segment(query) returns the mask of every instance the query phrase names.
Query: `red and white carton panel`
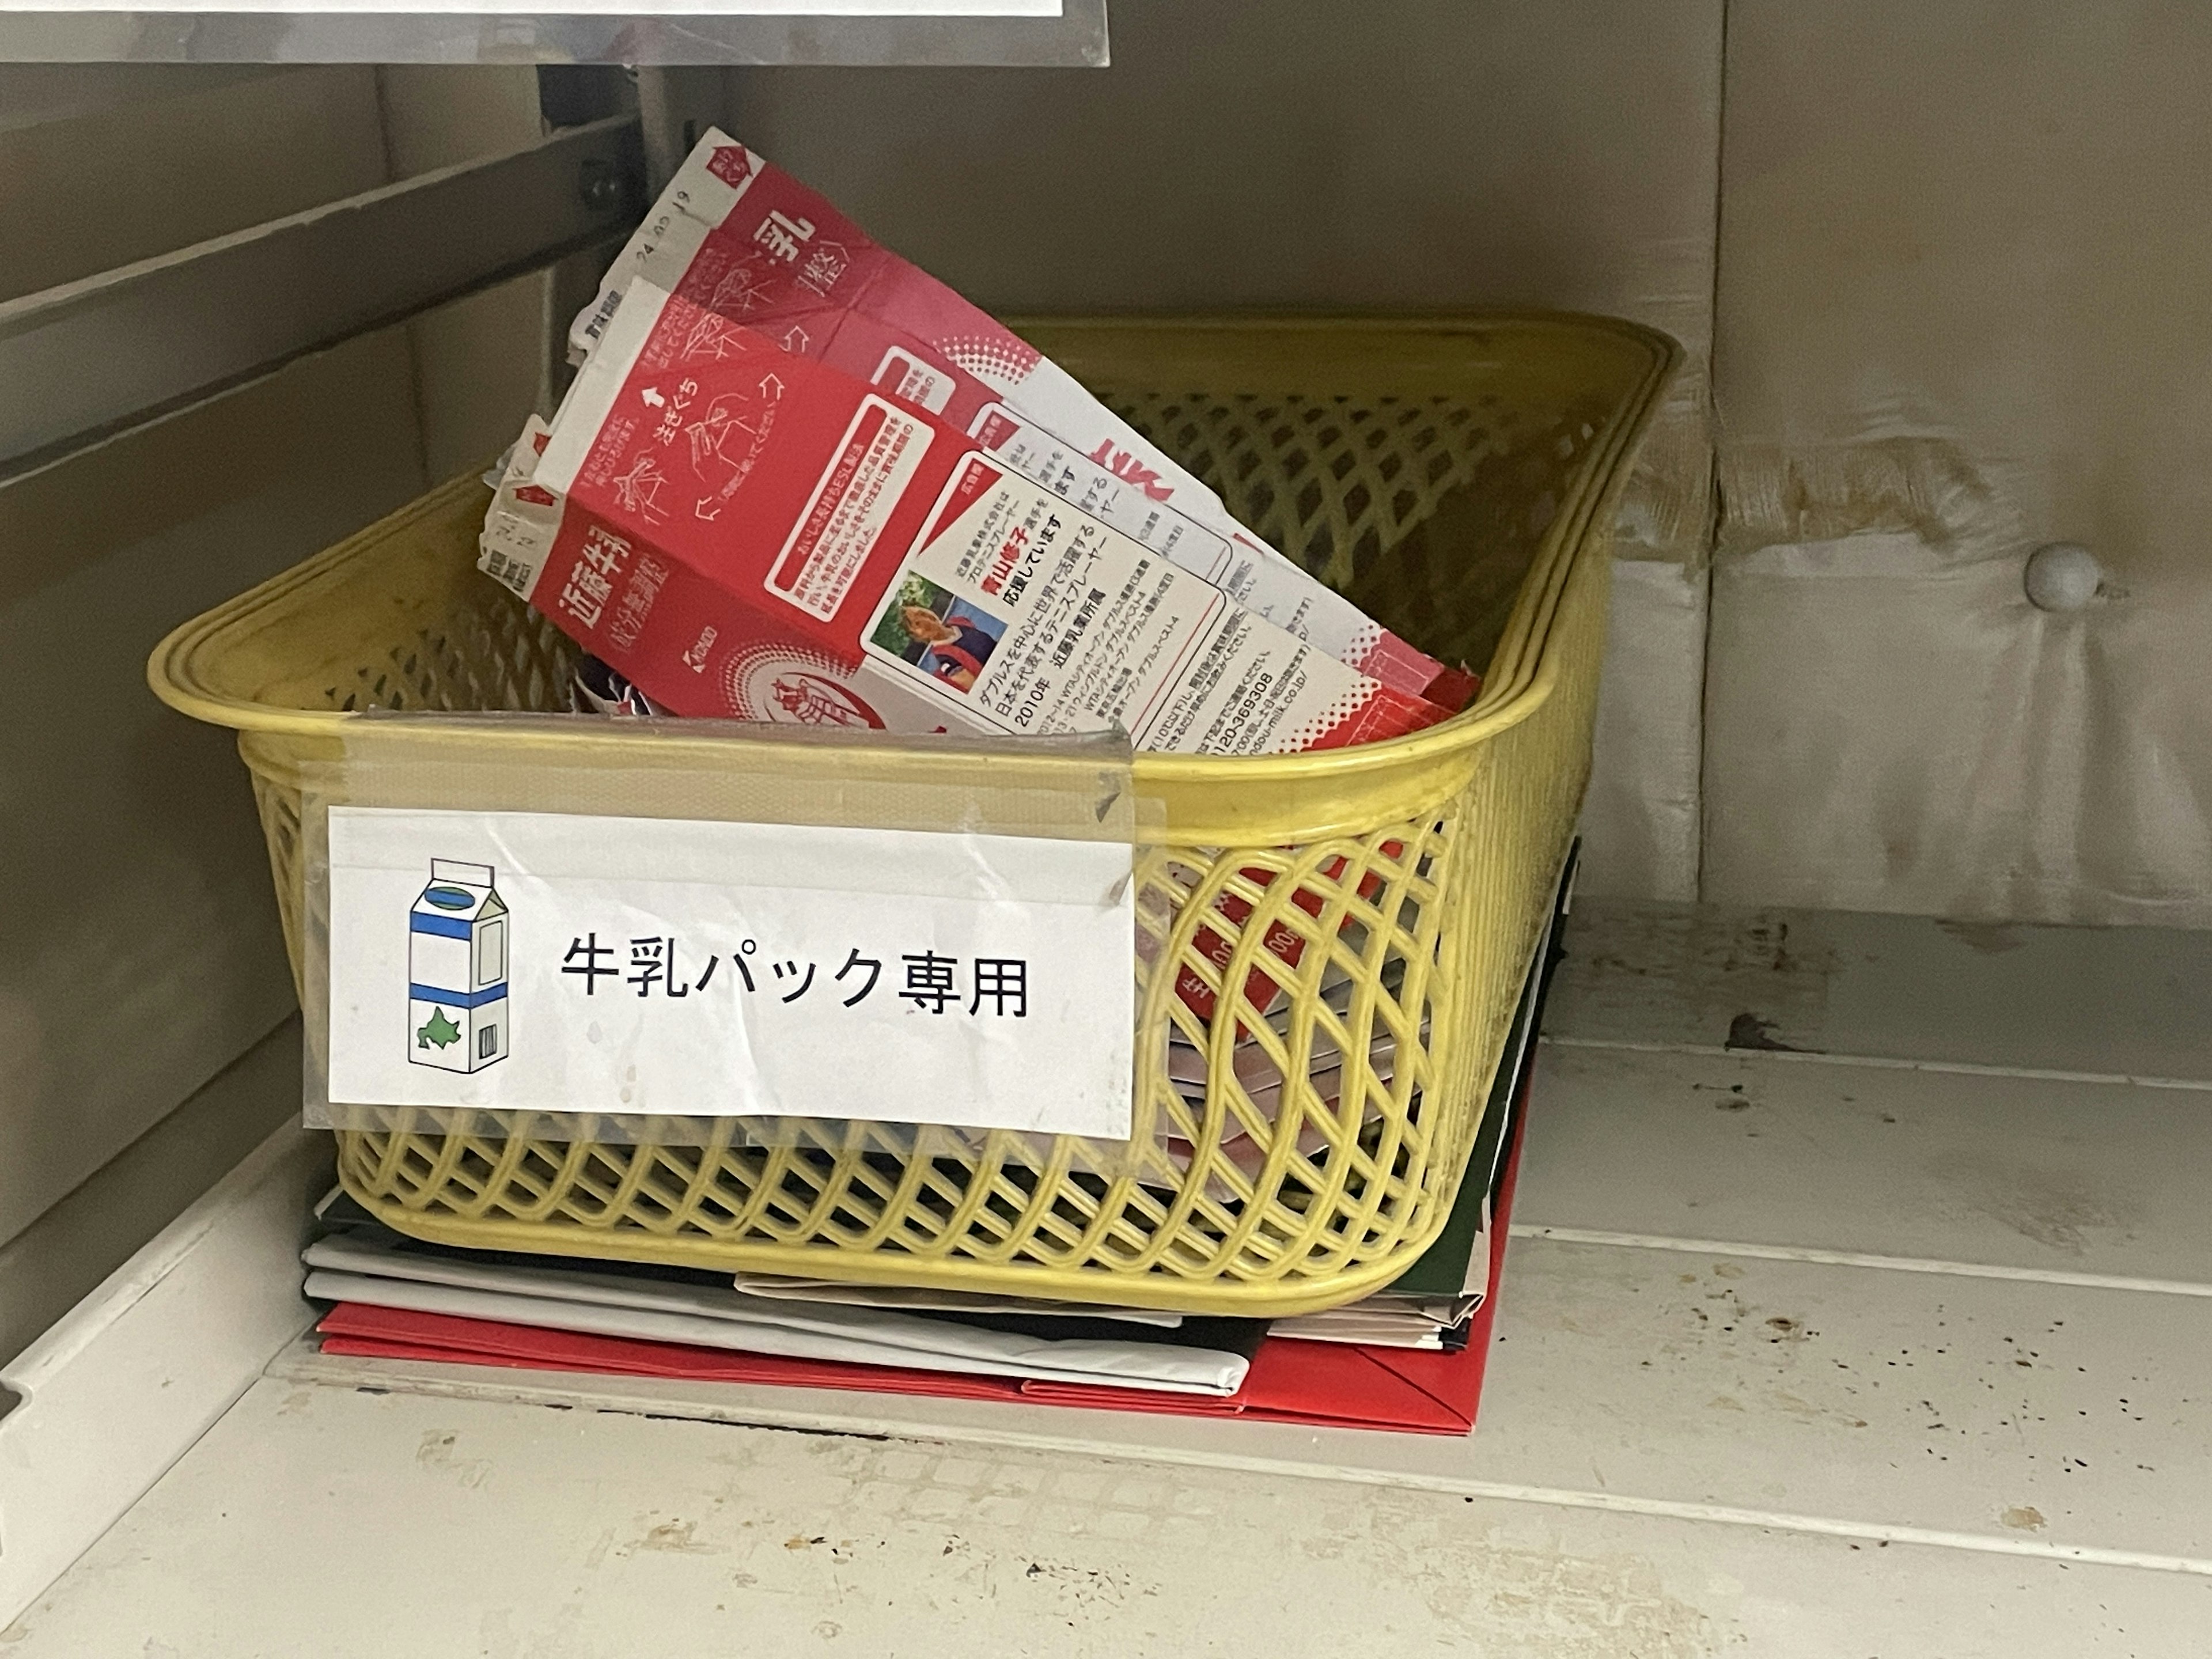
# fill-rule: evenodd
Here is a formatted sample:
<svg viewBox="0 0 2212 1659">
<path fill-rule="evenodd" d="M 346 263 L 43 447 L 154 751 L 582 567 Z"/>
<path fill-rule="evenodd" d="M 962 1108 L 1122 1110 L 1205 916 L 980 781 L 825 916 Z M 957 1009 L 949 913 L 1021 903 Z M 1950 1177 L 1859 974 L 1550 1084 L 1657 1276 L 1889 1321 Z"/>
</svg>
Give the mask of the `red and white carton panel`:
<svg viewBox="0 0 2212 1659">
<path fill-rule="evenodd" d="M 519 442 L 486 521 L 481 564 L 663 706 L 682 714 L 873 726 L 902 732 L 1043 733 L 1121 726 L 1140 749 L 1252 754 L 1335 746 L 1395 735 L 1433 722 L 1443 711 L 1358 673 L 988 453 L 957 428 L 816 361 L 790 356 L 770 337 L 641 281 L 635 282 L 551 427 Z"/>
<path fill-rule="evenodd" d="M 891 399 L 952 423 L 1023 474 L 1226 592 L 1245 608 L 1398 690 L 1460 706 L 1472 689 L 1463 677 L 1396 637 L 1237 522 L 1218 497 L 1045 356 L 951 289 L 872 241 L 823 198 L 717 130 L 708 131 L 605 276 L 599 296 L 571 327 L 571 356 L 580 363 L 617 312 L 626 284 L 635 277 L 766 333 L 782 347 L 868 381 Z"/>
</svg>

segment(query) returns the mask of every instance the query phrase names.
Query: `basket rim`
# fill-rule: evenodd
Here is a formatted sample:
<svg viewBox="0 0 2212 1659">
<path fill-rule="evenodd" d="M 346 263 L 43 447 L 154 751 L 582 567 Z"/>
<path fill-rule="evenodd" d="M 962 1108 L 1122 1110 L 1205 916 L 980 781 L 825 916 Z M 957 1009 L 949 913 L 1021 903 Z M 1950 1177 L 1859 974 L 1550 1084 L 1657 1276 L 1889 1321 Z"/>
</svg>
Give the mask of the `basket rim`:
<svg viewBox="0 0 2212 1659">
<path fill-rule="evenodd" d="M 1371 773 L 1433 765 L 1482 743 L 1528 718 L 1549 698 L 1559 676 L 1551 622 L 1567 578 L 1610 526 L 1601 509 L 1618 498 L 1632 455 L 1685 355 L 1680 343 L 1656 329 L 1624 319 L 1575 312 L 1516 311 L 1350 316 L 1334 313 L 1079 314 L 1020 317 L 1017 327 L 1078 331 L 1154 330 L 1170 332 L 1316 332 L 1412 336 L 1559 329 L 1609 337 L 1639 349 L 1647 359 L 1644 371 L 1618 403 L 1541 540 L 1478 696 L 1468 708 L 1433 726 L 1398 737 L 1340 749 L 1250 756 L 1138 753 L 1135 775 L 1147 785 L 1340 782 Z M 329 547 L 173 629 L 151 652 L 145 670 L 149 688 L 164 704 L 193 719 L 251 735 L 329 739 L 374 712 L 287 708 L 216 691 L 201 665 L 233 635 L 254 629 L 279 601 L 341 573 L 407 521 L 448 511 L 458 497 L 483 486 L 478 467 L 462 473 Z M 689 740 L 720 748 L 745 740 L 724 732 Z M 545 744 L 589 740 L 593 732 L 543 733 Z M 429 716 L 465 736 L 468 715 Z M 885 734 L 881 748 L 897 751 L 905 741 Z M 1027 739 L 1003 739 L 1013 750 Z"/>
</svg>

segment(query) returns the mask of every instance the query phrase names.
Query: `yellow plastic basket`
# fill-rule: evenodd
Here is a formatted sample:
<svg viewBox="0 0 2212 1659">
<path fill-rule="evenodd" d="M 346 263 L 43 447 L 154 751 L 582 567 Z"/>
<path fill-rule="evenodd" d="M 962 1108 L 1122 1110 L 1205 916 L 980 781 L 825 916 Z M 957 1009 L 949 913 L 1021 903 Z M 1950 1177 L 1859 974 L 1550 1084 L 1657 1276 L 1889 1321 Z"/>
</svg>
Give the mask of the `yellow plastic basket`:
<svg viewBox="0 0 2212 1659">
<path fill-rule="evenodd" d="M 1132 1150 L 991 1134 L 981 1140 L 855 1123 L 817 1146 L 608 1144 L 450 1133 L 427 1111 L 408 1128 L 338 1134 L 345 1188 L 393 1228 L 439 1243 L 1262 1316 L 1319 1310 L 1372 1292 L 1407 1267 L 1442 1228 L 1474 1142 L 1512 1009 L 1586 781 L 1606 615 L 1609 523 L 1638 440 L 1678 356 L 1663 336 L 1609 319 L 1547 317 L 1425 321 L 1110 320 L 1030 324 L 1030 337 L 1221 492 L 1235 514 L 1432 653 L 1485 666 L 1482 695 L 1464 714 L 1404 739 L 1328 753 L 1236 759 L 1139 755 L 1137 791 L 1164 805 L 1164 824 L 1139 847 L 1139 901 L 1171 921 L 1140 986 Z M 254 783 L 295 970 L 300 964 L 301 766 L 337 754 L 341 726 L 362 709 L 560 710 L 574 647 L 472 565 L 486 492 L 464 478 L 174 632 L 149 665 L 155 692 L 183 713 L 235 728 Z M 1279 987 L 1272 1020 L 1247 1019 L 1279 1095 L 1267 1109 L 1231 1066 L 1237 992 L 1256 971 Z M 625 738 L 614 724 L 582 719 L 552 742 L 569 765 L 618 758 Z M 1167 1070 L 1171 1028 L 1206 1060 L 1202 1106 L 1177 1091 Z M 1224 991 L 1210 1023 L 1175 993 L 1178 964 Z M 1317 1043 L 1341 1058 L 1327 1096 L 1310 1076 Z M 730 753 L 700 738 L 700 765 Z"/>
</svg>

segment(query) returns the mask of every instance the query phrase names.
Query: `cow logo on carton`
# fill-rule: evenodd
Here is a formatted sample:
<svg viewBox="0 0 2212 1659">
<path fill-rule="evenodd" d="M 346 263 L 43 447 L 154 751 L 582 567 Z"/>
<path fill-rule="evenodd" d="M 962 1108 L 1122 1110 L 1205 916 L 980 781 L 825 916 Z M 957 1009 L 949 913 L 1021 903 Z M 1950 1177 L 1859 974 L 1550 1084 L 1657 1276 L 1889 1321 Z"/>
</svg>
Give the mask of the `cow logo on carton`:
<svg viewBox="0 0 2212 1659">
<path fill-rule="evenodd" d="M 408 1056 L 412 1063 L 453 1072 L 473 1073 L 504 1059 L 509 1053 L 508 908 L 495 890 L 493 866 L 433 859 L 430 881 L 411 907 L 409 921 L 410 1003 Z"/>
</svg>

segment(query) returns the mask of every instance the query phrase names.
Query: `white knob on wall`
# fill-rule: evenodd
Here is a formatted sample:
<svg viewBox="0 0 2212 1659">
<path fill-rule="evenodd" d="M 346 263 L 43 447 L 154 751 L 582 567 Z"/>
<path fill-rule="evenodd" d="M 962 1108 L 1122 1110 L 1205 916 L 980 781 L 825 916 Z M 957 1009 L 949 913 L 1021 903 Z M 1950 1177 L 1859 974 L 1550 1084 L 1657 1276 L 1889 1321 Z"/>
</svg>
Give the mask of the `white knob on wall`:
<svg viewBox="0 0 2212 1659">
<path fill-rule="evenodd" d="M 2036 548 L 2028 556 L 2024 569 L 2024 588 L 2030 602 L 2045 611 L 2068 612 L 2081 610 L 2094 599 L 2104 583 L 2104 574 L 2097 559 L 2086 546 L 2072 542 L 2054 542 Z"/>
</svg>

